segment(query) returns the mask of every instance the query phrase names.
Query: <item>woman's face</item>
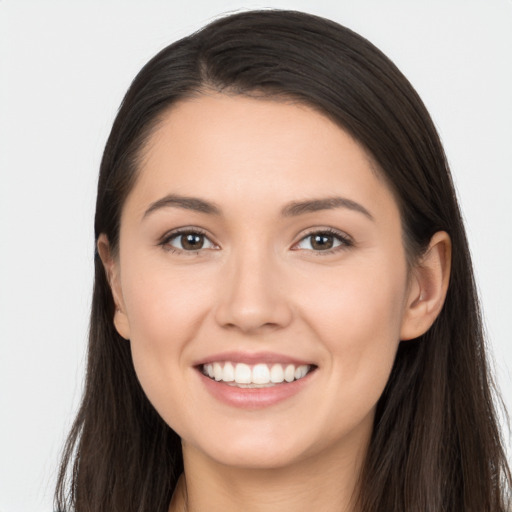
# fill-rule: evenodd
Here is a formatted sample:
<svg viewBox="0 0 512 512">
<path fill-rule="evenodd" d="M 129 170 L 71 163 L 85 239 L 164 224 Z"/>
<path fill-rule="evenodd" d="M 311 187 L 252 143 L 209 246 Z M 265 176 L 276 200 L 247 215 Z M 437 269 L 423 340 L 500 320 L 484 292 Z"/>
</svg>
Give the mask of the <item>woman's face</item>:
<svg viewBox="0 0 512 512">
<path fill-rule="evenodd" d="M 392 194 L 361 147 L 349 135 L 325 117 L 304 105 L 212 93 L 178 103 L 168 112 L 147 146 L 138 179 L 122 210 L 119 254 L 110 271 L 117 304 L 116 325 L 121 334 L 130 340 L 135 368 L 142 387 L 159 414 L 183 438 L 184 448 L 223 464 L 250 467 L 279 467 L 328 453 L 338 455 L 364 450 L 370 436 L 375 407 L 388 378 L 402 333 L 406 326 L 410 289 L 398 207 Z"/>
</svg>

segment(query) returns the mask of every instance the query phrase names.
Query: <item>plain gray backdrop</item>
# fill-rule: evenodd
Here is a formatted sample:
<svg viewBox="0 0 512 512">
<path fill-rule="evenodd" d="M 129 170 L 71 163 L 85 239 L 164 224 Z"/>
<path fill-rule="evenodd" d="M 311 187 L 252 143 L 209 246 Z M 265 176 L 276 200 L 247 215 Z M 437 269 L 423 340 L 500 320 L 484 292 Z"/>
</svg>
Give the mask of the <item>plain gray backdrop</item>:
<svg viewBox="0 0 512 512">
<path fill-rule="evenodd" d="M 93 264 L 93 218 L 97 172 L 102 150 L 121 98 L 140 67 L 162 47 L 198 28 L 222 13 L 249 8 L 276 7 L 303 10 L 334 19 L 367 37 L 387 54 L 412 82 L 425 102 L 441 134 L 456 183 L 468 231 L 491 346 L 499 382 L 508 408 L 512 408 L 512 346 L 510 340 L 512 257 L 512 2 L 508 0 L 440 0 L 428 1 L 366 0 L 266 1 L 190 0 L 182 2 L 148 0 L 54 1 L 0 0 L 0 512 L 49 512 L 59 452 L 76 410 L 82 386 Z"/>
</svg>

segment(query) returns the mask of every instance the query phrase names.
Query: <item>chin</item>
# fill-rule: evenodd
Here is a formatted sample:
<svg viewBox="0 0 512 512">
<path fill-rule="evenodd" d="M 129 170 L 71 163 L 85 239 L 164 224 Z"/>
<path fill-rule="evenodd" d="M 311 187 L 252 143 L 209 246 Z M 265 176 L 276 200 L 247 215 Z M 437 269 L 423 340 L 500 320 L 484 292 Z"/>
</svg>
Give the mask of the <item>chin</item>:
<svg viewBox="0 0 512 512">
<path fill-rule="evenodd" d="M 226 466 L 242 469 L 251 469 L 255 470 L 266 469 L 279 469 L 294 465 L 301 460 L 303 453 L 293 449 L 280 446 L 274 446 L 274 442 L 270 441 L 263 448 L 258 442 L 257 446 L 253 441 L 252 446 L 234 446 L 230 444 L 222 449 L 216 449 L 202 452 L 209 458 L 219 464 Z"/>
<path fill-rule="evenodd" d="M 243 469 L 279 469 L 292 466 L 325 450 L 324 442 L 319 441 L 311 432 L 294 432 L 289 429 L 260 424 L 255 428 L 245 429 L 241 432 L 234 429 L 222 429 L 222 434 L 212 429 L 206 437 L 204 435 L 189 442 L 183 440 L 184 453 L 190 448 L 202 456 L 218 464 Z"/>
</svg>

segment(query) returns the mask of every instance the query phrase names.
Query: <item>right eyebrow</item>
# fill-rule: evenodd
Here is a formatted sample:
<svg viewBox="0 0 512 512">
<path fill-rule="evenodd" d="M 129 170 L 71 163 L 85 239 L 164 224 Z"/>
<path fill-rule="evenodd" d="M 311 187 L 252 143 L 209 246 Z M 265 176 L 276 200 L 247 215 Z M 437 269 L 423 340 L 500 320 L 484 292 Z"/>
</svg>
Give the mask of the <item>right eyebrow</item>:
<svg viewBox="0 0 512 512">
<path fill-rule="evenodd" d="M 361 213 L 369 219 L 374 221 L 373 215 L 361 204 L 350 199 L 341 197 L 329 197 L 325 198 L 316 199 L 301 201 L 294 201 L 285 206 L 282 211 L 282 215 L 286 217 L 292 216 L 296 216 L 308 213 L 324 210 L 329 210 L 339 208 L 344 208 Z"/>
<path fill-rule="evenodd" d="M 152 203 L 143 215 L 143 219 L 150 215 L 152 213 L 160 209 L 170 207 L 175 207 L 212 215 L 221 215 L 221 209 L 215 204 L 196 197 L 187 197 L 174 194 L 170 194 Z"/>
</svg>

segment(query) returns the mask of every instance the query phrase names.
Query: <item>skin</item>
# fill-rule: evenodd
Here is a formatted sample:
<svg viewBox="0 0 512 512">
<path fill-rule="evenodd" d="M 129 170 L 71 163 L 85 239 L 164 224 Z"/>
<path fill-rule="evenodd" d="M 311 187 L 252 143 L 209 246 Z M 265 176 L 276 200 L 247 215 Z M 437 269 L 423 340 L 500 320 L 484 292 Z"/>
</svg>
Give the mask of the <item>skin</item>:
<svg viewBox="0 0 512 512">
<path fill-rule="evenodd" d="M 418 265 L 408 268 L 398 207 L 392 194 L 362 147 L 332 121 L 305 105 L 212 93 L 178 103 L 169 110 L 148 143 L 136 183 L 123 206 L 118 253 L 111 253 L 106 237 L 101 235 L 98 246 L 118 308 L 114 321 L 119 334 L 130 340 L 136 373 L 147 395 L 159 414 L 182 437 L 185 472 L 169 510 L 269 511 L 354 510 L 351 501 L 370 438 L 376 404 L 386 384 L 400 340 L 417 337 L 429 328 L 442 307 L 449 279 L 450 241 L 446 233 L 437 233 Z M 194 364 L 223 351 L 268 352 L 300 358 L 317 367 L 299 393 L 268 407 L 245 409 L 222 403 L 208 392 Z M 363 208 L 342 206 L 284 216 L 281 210 L 294 201 L 342 197 Z M 158 207 L 158 201 L 169 194 L 198 198 L 216 204 L 220 214 L 200 212 L 174 205 Z M 182 237 L 169 238 L 176 228 L 200 228 L 206 235 L 202 249 L 183 250 Z M 327 240 L 336 246 L 332 252 L 312 245 L 311 233 L 337 231 Z"/>
</svg>

